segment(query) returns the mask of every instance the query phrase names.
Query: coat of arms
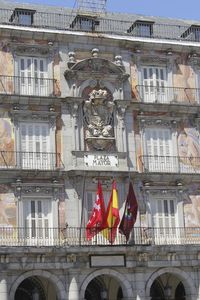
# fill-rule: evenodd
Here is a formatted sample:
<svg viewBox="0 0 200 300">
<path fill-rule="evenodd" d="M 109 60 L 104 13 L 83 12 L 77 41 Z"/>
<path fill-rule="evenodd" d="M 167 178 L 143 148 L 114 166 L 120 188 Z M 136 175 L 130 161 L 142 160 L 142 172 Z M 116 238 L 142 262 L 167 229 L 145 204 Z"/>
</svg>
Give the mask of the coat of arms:
<svg viewBox="0 0 200 300">
<path fill-rule="evenodd" d="M 101 90 L 93 90 L 89 95 L 89 99 L 84 102 L 83 110 L 85 127 L 86 131 L 86 139 L 92 142 L 94 148 L 98 150 L 104 150 L 108 144 L 114 138 L 113 125 L 113 109 L 114 105 L 113 101 L 108 99 L 108 91 L 99 89 Z"/>
</svg>

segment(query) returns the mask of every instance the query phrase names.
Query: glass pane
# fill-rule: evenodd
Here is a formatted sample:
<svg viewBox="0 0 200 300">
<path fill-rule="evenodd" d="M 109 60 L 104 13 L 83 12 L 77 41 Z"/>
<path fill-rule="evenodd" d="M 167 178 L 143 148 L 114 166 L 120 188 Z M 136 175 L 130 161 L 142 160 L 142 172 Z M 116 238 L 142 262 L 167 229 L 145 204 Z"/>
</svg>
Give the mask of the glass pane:
<svg viewBox="0 0 200 300">
<path fill-rule="evenodd" d="M 31 217 L 34 218 L 35 218 L 35 201 L 31 201 Z"/>
<path fill-rule="evenodd" d="M 27 62 L 27 69 L 30 70 L 31 70 L 31 59 L 28 59 Z"/>
<path fill-rule="evenodd" d="M 153 78 L 153 69 L 151 68 L 149 68 L 149 78 Z"/>
<path fill-rule="evenodd" d="M 21 70 L 25 70 L 25 68 L 24 59 L 21 59 L 20 61 L 21 67 L 20 65 Z"/>
<path fill-rule="evenodd" d="M 31 236 L 32 238 L 36 237 L 36 227 L 35 220 L 32 220 L 31 223 L 32 224 L 31 229 Z"/>
<path fill-rule="evenodd" d="M 44 64 L 43 60 L 40 60 L 40 71 L 43 72 L 44 72 Z"/>
<path fill-rule="evenodd" d="M 165 216 L 168 216 L 169 215 L 168 208 L 168 201 L 166 200 L 164 200 L 164 212 Z"/>
<path fill-rule="evenodd" d="M 148 78 L 147 73 L 147 69 L 146 68 L 142 69 L 144 70 L 144 79 L 147 79 Z"/>
<path fill-rule="evenodd" d="M 32 24 L 31 15 L 29 14 L 20 13 L 19 16 L 19 24 L 24 25 L 31 25 Z"/>
<path fill-rule="evenodd" d="M 160 69 L 160 76 L 161 80 L 164 80 L 164 74 L 163 69 Z"/>
<path fill-rule="evenodd" d="M 173 217 L 175 215 L 174 202 L 173 200 L 170 200 L 170 213 Z"/>
<path fill-rule="evenodd" d="M 38 201 L 38 218 L 42 218 L 42 205 L 41 201 Z"/>
</svg>

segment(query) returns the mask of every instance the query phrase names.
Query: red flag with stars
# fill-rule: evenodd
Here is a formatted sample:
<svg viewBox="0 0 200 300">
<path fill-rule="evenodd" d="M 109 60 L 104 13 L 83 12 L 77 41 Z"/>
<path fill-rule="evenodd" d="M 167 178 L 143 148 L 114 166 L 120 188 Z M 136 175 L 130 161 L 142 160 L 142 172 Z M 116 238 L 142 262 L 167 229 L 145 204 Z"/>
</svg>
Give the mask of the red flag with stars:
<svg viewBox="0 0 200 300">
<path fill-rule="evenodd" d="M 89 220 L 86 227 L 86 234 L 87 240 L 90 240 L 98 233 L 104 228 L 102 227 L 105 216 L 105 207 L 104 200 L 101 183 L 99 182 L 98 181 L 98 186 L 96 194 L 96 198 L 92 212 Z"/>
</svg>

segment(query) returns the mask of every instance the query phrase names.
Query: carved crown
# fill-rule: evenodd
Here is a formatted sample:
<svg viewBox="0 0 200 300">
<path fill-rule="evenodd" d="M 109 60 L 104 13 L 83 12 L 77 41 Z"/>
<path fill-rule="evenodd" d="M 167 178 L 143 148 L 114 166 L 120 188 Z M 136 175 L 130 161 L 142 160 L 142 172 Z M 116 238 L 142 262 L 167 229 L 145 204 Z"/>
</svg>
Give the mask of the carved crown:
<svg viewBox="0 0 200 300">
<path fill-rule="evenodd" d="M 105 90 L 100 89 L 98 90 L 94 90 L 89 94 L 90 98 L 90 100 L 99 99 L 106 99 L 108 95 L 107 91 Z"/>
</svg>

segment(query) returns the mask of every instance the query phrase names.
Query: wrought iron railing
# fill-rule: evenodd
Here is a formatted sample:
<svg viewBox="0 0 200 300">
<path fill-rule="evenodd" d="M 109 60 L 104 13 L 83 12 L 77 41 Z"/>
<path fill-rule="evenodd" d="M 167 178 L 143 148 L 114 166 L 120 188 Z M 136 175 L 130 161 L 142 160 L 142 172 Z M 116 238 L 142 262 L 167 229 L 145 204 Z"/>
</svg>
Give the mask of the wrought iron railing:
<svg viewBox="0 0 200 300">
<path fill-rule="evenodd" d="M 43 170 L 51 170 L 60 169 L 64 167 L 61 157 L 60 153 L 42 152 L 33 152 L 11 151 L 0 151 L 0 169 L 22 169 Z"/>
<path fill-rule="evenodd" d="M 57 83 L 58 82 L 54 79 L 33 77 L 15 76 L 10 76 L 0 75 L 0 94 L 20 95 L 41 96 L 47 97 L 48 96 L 52 96 L 54 97 L 59 95 L 59 89 Z"/>
<path fill-rule="evenodd" d="M 172 173 L 179 173 L 200 174 L 200 157 L 194 157 L 172 156 L 151 156 L 145 155 L 139 157 L 139 162 L 141 162 L 142 166 L 142 172 L 153 172 Z"/>
<path fill-rule="evenodd" d="M 200 33 L 199 26 L 190 25 L 166 24 L 158 24 L 153 22 L 137 21 L 132 18 L 129 20 L 117 20 L 113 14 L 111 18 L 99 17 L 90 17 L 78 15 L 76 12 L 66 14 L 62 13 L 55 13 L 36 11 L 32 12 L 28 12 L 18 9 L 16 10 L 0 8 L 0 23 L 3 24 L 23 26 L 29 26 L 41 28 L 52 28 L 62 30 L 87 31 L 101 33 L 117 34 L 122 35 L 149 38 L 176 40 L 193 41 L 200 42 Z"/>
<path fill-rule="evenodd" d="M 90 240 L 87 239 L 86 234 L 86 228 L 75 227 L 61 228 L 48 228 L 36 227 L 32 228 L 4 226 L 5 227 L 0 227 L 0 246 L 59 246 L 63 247 L 74 246 L 118 246 L 149 245 L 175 245 L 200 244 L 200 227 L 170 227 L 172 228 L 165 227 L 161 228 L 149 227 L 137 227 L 133 228 L 129 241 L 126 241 L 125 236 L 119 233 L 118 230 L 114 241 L 111 243 L 105 238 L 101 232 L 96 235 Z M 111 232 L 114 229 L 110 228 Z"/>
<path fill-rule="evenodd" d="M 143 85 L 137 85 L 136 88 L 136 93 L 135 98 L 140 101 L 142 102 L 151 103 L 163 103 L 184 104 L 189 105 L 194 104 L 199 105 L 200 101 L 200 89 L 194 88 L 172 87 L 163 86 Z"/>
</svg>

